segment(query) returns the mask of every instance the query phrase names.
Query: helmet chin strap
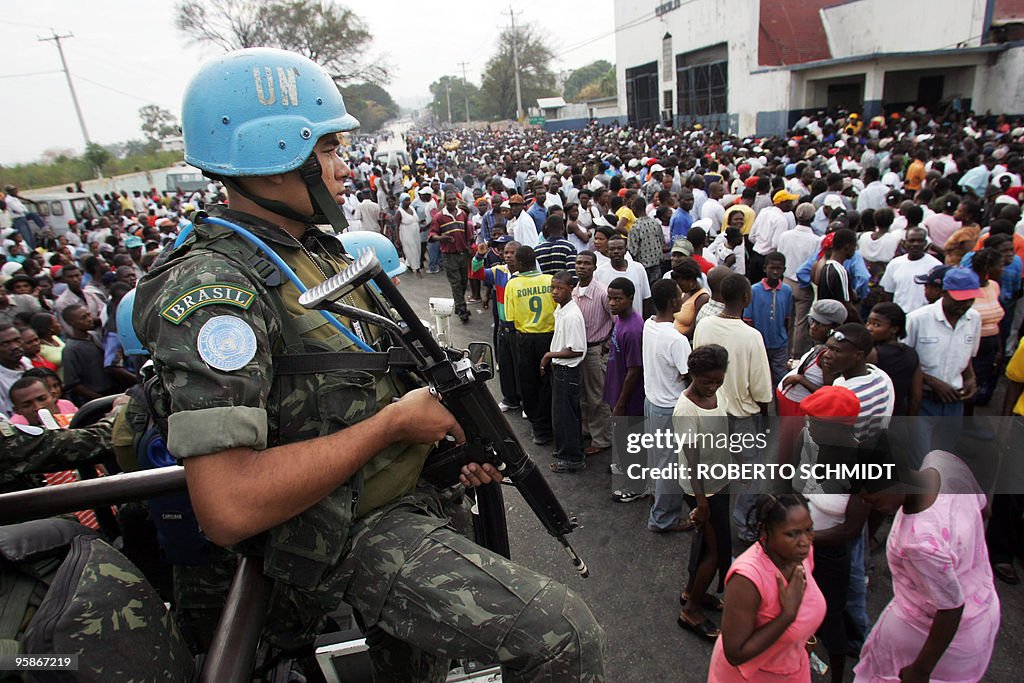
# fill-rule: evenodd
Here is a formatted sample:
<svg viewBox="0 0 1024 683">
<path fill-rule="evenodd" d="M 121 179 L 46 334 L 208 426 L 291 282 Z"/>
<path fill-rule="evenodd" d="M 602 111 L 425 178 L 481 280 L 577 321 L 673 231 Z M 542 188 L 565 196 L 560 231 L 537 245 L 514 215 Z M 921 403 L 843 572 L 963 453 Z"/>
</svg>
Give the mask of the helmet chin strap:
<svg viewBox="0 0 1024 683">
<path fill-rule="evenodd" d="M 307 187 L 310 199 L 315 211 L 309 222 L 320 224 L 326 223 L 331 225 L 338 234 L 348 228 L 348 222 L 335 199 L 330 193 L 323 181 L 322 174 L 322 168 L 315 154 L 311 154 L 298 170 Z"/>
<path fill-rule="evenodd" d="M 301 213 L 282 202 L 257 196 L 249 192 L 230 176 L 220 176 L 216 178 L 231 189 L 264 209 L 279 215 L 307 224 L 330 224 L 338 234 L 349 226 L 346 218 L 324 183 L 322 177 L 322 167 L 313 153 L 297 170 L 306 186 L 314 213 L 310 215 Z"/>
</svg>

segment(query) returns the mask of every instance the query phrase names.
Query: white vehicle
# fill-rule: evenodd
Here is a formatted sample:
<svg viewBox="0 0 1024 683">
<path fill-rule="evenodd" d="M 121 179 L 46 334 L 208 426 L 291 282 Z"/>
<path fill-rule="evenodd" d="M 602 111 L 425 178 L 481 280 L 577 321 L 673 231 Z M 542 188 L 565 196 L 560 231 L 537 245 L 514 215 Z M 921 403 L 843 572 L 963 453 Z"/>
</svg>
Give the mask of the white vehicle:
<svg viewBox="0 0 1024 683">
<path fill-rule="evenodd" d="M 95 218 L 101 215 L 90 195 L 83 193 L 36 193 L 32 192 L 20 197 L 29 210 L 39 214 L 57 237 L 68 231 L 68 222 L 73 220 L 80 223 L 87 218 Z"/>
</svg>

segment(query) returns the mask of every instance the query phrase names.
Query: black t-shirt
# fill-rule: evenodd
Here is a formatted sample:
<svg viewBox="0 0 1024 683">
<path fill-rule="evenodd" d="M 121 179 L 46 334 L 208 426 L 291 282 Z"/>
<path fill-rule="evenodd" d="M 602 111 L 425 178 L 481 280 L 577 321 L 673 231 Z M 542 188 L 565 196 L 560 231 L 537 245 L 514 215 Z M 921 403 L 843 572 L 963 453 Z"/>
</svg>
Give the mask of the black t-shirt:
<svg viewBox="0 0 1024 683">
<path fill-rule="evenodd" d="M 843 266 L 834 261 L 827 261 L 821 271 L 817 289 L 816 300 L 836 300 L 844 303 L 850 301 L 850 292 L 848 284 L 849 277 Z"/>
<path fill-rule="evenodd" d="M 920 365 L 918 355 L 914 349 L 902 343 L 882 343 L 875 346 L 878 358 L 876 365 L 889 376 L 894 386 L 895 395 L 894 416 L 907 416 L 910 387 L 914 374 Z"/>
</svg>

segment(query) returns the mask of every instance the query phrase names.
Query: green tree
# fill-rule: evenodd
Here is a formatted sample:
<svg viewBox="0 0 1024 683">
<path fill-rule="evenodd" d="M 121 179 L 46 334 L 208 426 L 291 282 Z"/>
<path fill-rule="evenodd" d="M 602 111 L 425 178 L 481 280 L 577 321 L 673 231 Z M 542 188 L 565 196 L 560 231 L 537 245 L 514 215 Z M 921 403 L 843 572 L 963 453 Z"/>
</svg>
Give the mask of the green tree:
<svg viewBox="0 0 1024 683">
<path fill-rule="evenodd" d="M 463 81 L 461 77 L 446 75 L 431 84 L 429 89 L 433 99 L 428 107 L 439 122 L 447 123 L 448 117 L 448 97 L 450 93 L 451 107 L 451 119 L 453 123 L 466 121 L 466 95 L 469 99 L 469 112 L 471 120 L 479 120 L 487 117 L 481 103 L 481 91 L 475 84 Z M 451 90 L 446 95 L 446 86 Z"/>
<path fill-rule="evenodd" d="M 361 122 L 360 130 L 366 132 L 373 132 L 380 128 L 385 122 L 398 116 L 400 109 L 388 92 L 375 83 L 363 82 L 340 88 L 345 101 L 346 109 Z"/>
<path fill-rule="evenodd" d="M 611 70 L 614 74 L 614 66 L 606 60 L 598 60 L 572 71 L 565 81 L 563 88 L 563 96 L 566 101 L 577 102 L 581 101 L 579 94 L 584 87 L 605 75 Z"/>
<path fill-rule="evenodd" d="M 177 118 L 168 110 L 151 103 L 140 108 L 138 112 L 141 121 L 140 128 L 147 139 L 153 142 L 157 142 L 178 136 L 180 132 L 180 127 Z"/>
<path fill-rule="evenodd" d="M 381 58 L 370 55 L 368 48 L 373 38 L 362 18 L 346 7 L 331 1 L 305 0 L 181 0 L 176 6 L 176 26 L 191 43 L 213 45 L 227 51 L 250 47 L 274 47 L 299 53 L 324 66 L 339 85 L 362 80 L 383 83 L 388 82 L 388 69 Z"/>
<path fill-rule="evenodd" d="M 536 98 L 555 95 L 555 77 L 549 66 L 555 56 L 546 41 L 528 24 L 516 28 L 516 40 L 519 58 L 519 73 L 524 111 L 531 106 L 536 106 Z M 511 29 L 505 29 L 497 39 L 498 49 L 485 66 L 481 88 L 482 101 L 487 115 L 497 119 L 516 118 L 515 72 L 512 47 L 513 34 Z"/>
<path fill-rule="evenodd" d="M 87 163 L 95 169 L 98 177 L 102 177 L 102 173 L 104 166 L 114 157 L 105 147 L 93 142 L 87 143 L 83 158 Z"/>
</svg>

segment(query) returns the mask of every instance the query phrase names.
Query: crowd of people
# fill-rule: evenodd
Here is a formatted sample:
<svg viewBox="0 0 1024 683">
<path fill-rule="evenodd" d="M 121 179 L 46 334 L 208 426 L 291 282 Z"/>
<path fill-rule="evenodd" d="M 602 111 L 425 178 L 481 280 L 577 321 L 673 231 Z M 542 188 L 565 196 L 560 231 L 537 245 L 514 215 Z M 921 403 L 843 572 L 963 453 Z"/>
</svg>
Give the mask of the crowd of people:
<svg viewBox="0 0 1024 683">
<path fill-rule="evenodd" d="M 468 323 L 474 303 L 492 316 L 502 411 L 527 420 L 535 446 L 553 443 L 552 473 L 572 476 L 613 446 L 615 418 L 642 418 L 689 434 L 764 435 L 775 418 L 770 448 L 750 438 L 740 453 L 694 441 L 648 453 L 649 464 L 860 462 L 899 450 L 912 493 L 879 492 L 868 480 L 791 482 L 785 490 L 758 493 L 745 482 L 689 479 L 648 487 L 612 463 L 612 496 L 622 504 L 650 499 L 649 531 L 693 533 L 678 625 L 715 645 L 708 680 L 809 680 L 817 640 L 836 681 L 844 680 L 847 655 L 856 657 L 855 680 L 980 681 L 991 656 L 1000 617 L 994 578 L 1016 585 L 1024 494 L 1005 493 L 988 500 L 956 446 L 958 439 L 993 440 L 997 426 L 983 415 L 1024 415 L 1024 353 L 1018 316 L 1024 273 L 1024 126 L 982 117 L 940 117 L 912 109 L 866 122 L 854 115 L 805 117 L 785 136 L 754 140 L 701 129 L 600 127 L 553 133 L 540 130 L 409 130 L 406 165 L 375 166 L 371 147 L 342 146 L 352 171 L 342 206 L 350 230 L 382 232 L 417 276 L 445 273 L 459 319 Z M 186 224 L 186 208 L 225 199 L 215 184 L 205 194 L 162 196 L 155 192 L 99 198 L 100 212 L 55 237 L 22 212 L 13 187 L 3 219 L 0 306 L 0 413 L 21 424 L 41 425 L 40 408 L 64 419 L 91 399 L 120 392 L 137 382 L 137 369 L 117 336 L 117 305 Z M 865 563 L 872 543 L 885 543 L 895 597 L 874 625 L 865 612 Z M 886 542 L 878 522 L 892 516 Z"/>
<path fill-rule="evenodd" d="M 696 446 L 647 454 L 653 467 L 672 461 L 808 463 L 838 457 L 850 463 L 899 452 L 904 482 L 923 476 L 926 494 L 876 498 L 865 482 L 794 482 L 779 495 L 751 494 L 744 482 L 637 482 L 612 464 L 614 499 L 625 503 L 653 497 L 647 527 L 654 532 L 695 531 L 678 625 L 716 643 L 709 680 L 750 680 L 756 670 L 796 680 L 809 670 L 807 639 L 818 635 L 834 680 L 844 680 L 847 654 L 857 657 L 856 679 L 980 680 L 989 661 L 1000 616 L 993 576 L 1015 585 L 1021 513 L 1019 493 L 999 494 L 991 507 L 959 456 L 958 438 L 992 441 L 998 425 L 979 416 L 1022 414 L 1019 314 L 1024 230 L 1021 214 L 1023 127 L 1001 120 L 938 116 L 914 109 L 862 123 L 856 115 L 800 120 L 786 138 L 744 139 L 700 129 L 593 127 L 578 131 L 412 131 L 407 135 L 410 166 L 367 170 L 364 182 L 398 188 L 408 221 L 382 216 L 380 224 L 415 271 L 439 253 L 462 321 L 470 317 L 462 302 L 490 307 L 499 362 L 501 409 L 527 419 L 535 445 L 555 444 L 551 472 L 571 475 L 613 444 L 611 417 L 645 417 L 648 431 L 669 423 L 678 431 L 776 435 L 768 446 L 735 453 Z M 865 564 L 870 545 L 880 543 L 879 521 L 895 513 L 887 544 L 896 597 L 873 626 L 865 609 Z M 713 590 L 716 574 L 725 586 L 724 606 Z M 979 600 L 964 606 L 968 585 Z M 981 517 L 995 512 L 987 532 Z M 1002 384 L 1002 405 L 991 405 Z M 942 587 L 929 594 L 921 582 Z M 951 525 L 957 514 L 971 523 Z"/>
</svg>

